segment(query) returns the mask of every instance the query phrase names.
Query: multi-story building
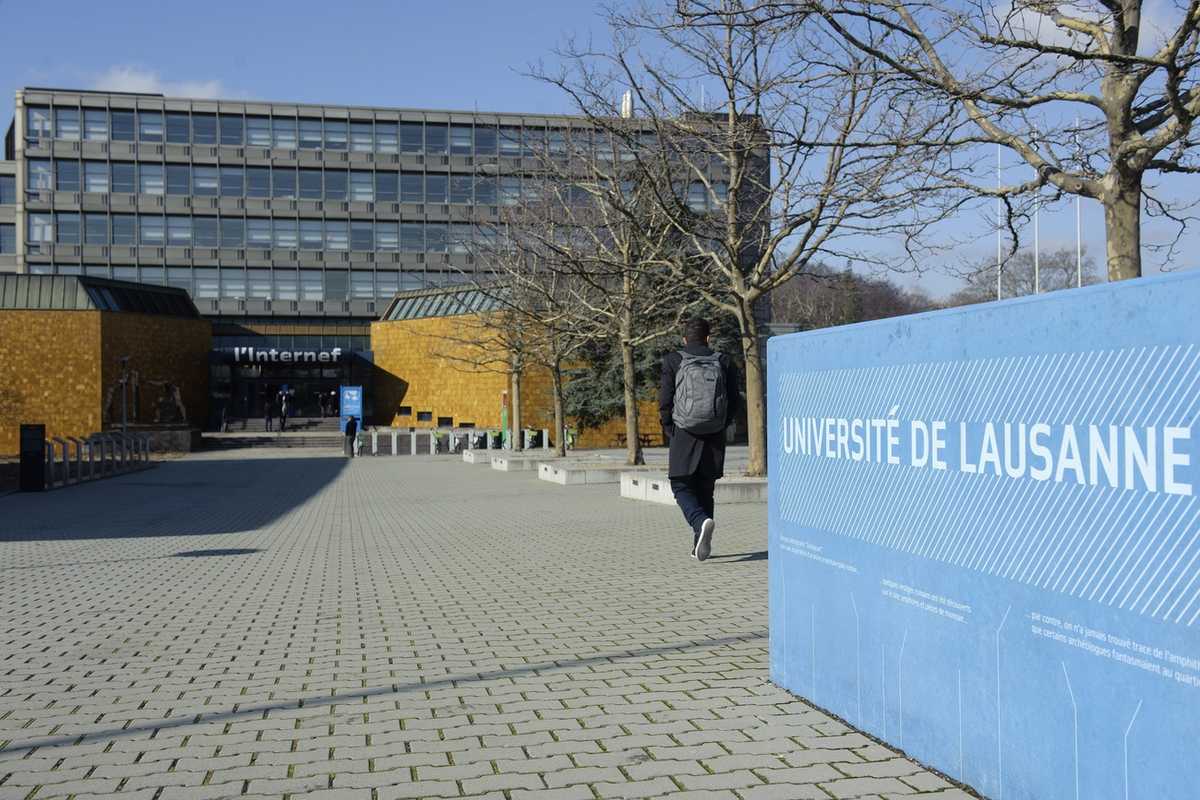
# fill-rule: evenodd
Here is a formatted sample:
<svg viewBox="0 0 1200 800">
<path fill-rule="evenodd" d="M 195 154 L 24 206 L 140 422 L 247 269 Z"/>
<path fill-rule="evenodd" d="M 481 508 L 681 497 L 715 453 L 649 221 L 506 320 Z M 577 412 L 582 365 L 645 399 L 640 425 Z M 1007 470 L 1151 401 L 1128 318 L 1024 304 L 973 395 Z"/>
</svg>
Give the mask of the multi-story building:
<svg viewBox="0 0 1200 800">
<path fill-rule="evenodd" d="M 523 173 L 540 153 L 563 154 L 592 134 L 584 119 L 564 116 L 395 109 L 176 98 L 145 94 L 28 88 L 16 94 L 15 117 L 5 139 L 6 162 L 0 162 L 0 270 L 37 274 L 94 276 L 183 288 L 213 325 L 212 389 L 216 407 L 224 404 L 231 416 L 256 416 L 277 387 L 287 383 L 302 413 L 315 413 L 339 383 L 360 383 L 369 372 L 369 326 L 398 291 L 455 284 L 475 269 L 472 239 L 486 234 L 505 206 L 519 202 Z M 315 365 L 247 360 L 270 350 L 330 353 Z"/>
</svg>

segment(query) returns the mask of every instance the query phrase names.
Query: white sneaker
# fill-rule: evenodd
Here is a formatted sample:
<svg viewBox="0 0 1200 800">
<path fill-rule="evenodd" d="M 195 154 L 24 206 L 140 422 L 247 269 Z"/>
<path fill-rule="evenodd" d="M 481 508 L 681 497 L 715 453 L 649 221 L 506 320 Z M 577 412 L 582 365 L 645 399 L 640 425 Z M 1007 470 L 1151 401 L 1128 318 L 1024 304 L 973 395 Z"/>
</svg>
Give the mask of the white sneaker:
<svg viewBox="0 0 1200 800">
<path fill-rule="evenodd" d="M 712 539 L 715 529 L 715 521 L 710 518 L 703 521 L 701 528 L 699 538 L 696 546 L 695 555 L 698 561 L 702 561 L 707 560 L 711 552 Z"/>
</svg>

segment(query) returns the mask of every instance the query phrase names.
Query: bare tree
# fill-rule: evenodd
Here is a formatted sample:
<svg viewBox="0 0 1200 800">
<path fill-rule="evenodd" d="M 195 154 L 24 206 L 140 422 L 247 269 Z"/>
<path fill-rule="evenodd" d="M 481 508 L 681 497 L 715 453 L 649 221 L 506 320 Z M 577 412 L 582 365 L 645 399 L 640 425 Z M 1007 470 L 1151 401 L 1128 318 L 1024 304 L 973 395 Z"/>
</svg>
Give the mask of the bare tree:
<svg viewBox="0 0 1200 800">
<path fill-rule="evenodd" d="M 1103 278 L 1095 260 L 1085 253 L 1080 261 L 1074 248 L 1062 248 L 1041 255 L 1036 263 L 1032 252 L 1023 251 L 1003 263 L 1000 275 L 1002 295 L 1007 298 L 1059 290 L 1101 282 Z M 959 270 L 960 276 L 965 280 L 966 286 L 951 296 L 948 301 L 950 305 L 961 305 L 995 300 L 997 291 L 997 265 L 992 259 Z"/>
<path fill-rule="evenodd" d="M 809 272 L 796 276 L 771 294 L 772 322 L 794 324 L 805 330 L 828 327 L 927 311 L 937 306 L 933 300 L 923 293 L 905 289 L 886 279 L 861 276 L 849 270 L 837 271 L 815 265 Z"/>
<path fill-rule="evenodd" d="M 945 212 L 914 180 L 920 170 L 901 145 L 906 140 L 927 138 L 940 121 L 910 117 L 889 104 L 890 83 L 878 79 L 871 59 L 775 17 L 773 9 L 755 11 L 739 0 L 679 0 L 670 12 L 644 6 L 612 13 L 613 47 L 599 50 L 569 42 L 559 53 L 563 67 L 535 74 L 565 91 L 592 124 L 623 140 L 628 159 L 654 188 L 654 203 L 670 221 L 690 256 L 673 261 L 673 277 L 739 323 L 745 371 L 749 451 L 747 475 L 766 474 L 765 386 L 762 327 L 766 296 L 814 263 L 840 261 L 881 264 L 886 260 L 872 249 L 893 233 L 902 239 L 901 253 L 912 256 L 925 220 Z M 636 127 L 617 125 L 619 97 L 627 86 L 633 94 Z"/>
<path fill-rule="evenodd" d="M 1154 192 L 1149 177 L 1169 173 L 1200 173 L 1195 122 L 1200 112 L 1200 0 L 1182 0 L 1152 6 L 1142 0 L 966 0 L 804 0 L 797 2 L 763 1 L 756 12 L 803 27 L 820 18 L 839 39 L 887 67 L 959 126 L 959 131 L 942 142 L 936 158 L 930 150 L 929 167 L 939 180 L 982 195 L 1009 198 L 1049 186 L 1054 192 L 1093 198 L 1104 206 L 1109 280 L 1132 278 L 1142 274 L 1141 207 L 1175 221 L 1178 236 L 1161 247 L 1168 259 L 1193 216 L 1195 191 L 1181 201 L 1168 201 Z M 973 142 L 997 143 L 1032 167 L 1035 177 L 1021 183 L 997 187 L 988 177 L 995 162 L 968 146 Z"/>
</svg>

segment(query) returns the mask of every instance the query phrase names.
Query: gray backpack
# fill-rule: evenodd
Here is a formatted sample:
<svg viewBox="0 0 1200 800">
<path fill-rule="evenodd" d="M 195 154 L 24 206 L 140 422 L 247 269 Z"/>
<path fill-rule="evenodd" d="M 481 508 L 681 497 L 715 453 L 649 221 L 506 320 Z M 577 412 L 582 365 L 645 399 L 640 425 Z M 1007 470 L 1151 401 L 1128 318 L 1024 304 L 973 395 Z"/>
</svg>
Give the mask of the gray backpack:
<svg viewBox="0 0 1200 800">
<path fill-rule="evenodd" d="M 682 361 L 675 377 L 675 391 L 672 418 L 676 426 L 695 434 L 710 434 L 725 429 L 728 406 L 727 390 L 724 371 L 721 366 L 719 354 L 699 356 L 680 351 Z"/>
</svg>

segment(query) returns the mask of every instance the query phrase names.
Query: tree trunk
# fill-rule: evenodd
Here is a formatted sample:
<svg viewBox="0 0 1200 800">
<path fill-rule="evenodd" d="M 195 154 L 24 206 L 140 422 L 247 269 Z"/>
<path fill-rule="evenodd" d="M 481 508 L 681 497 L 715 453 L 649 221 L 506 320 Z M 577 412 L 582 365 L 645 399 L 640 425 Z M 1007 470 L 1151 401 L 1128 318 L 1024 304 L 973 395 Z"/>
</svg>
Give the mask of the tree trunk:
<svg viewBox="0 0 1200 800">
<path fill-rule="evenodd" d="M 1110 190 L 1103 197 L 1106 226 L 1106 242 L 1108 275 L 1109 281 L 1117 281 L 1141 276 L 1141 236 L 1140 219 L 1142 199 L 1141 192 L 1141 175 L 1119 175 Z"/>
<path fill-rule="evenodd" d="M 752 304 L 740 303 L 739 308 L 739 319 L 745 368 L 746 393 L 745 397 L 749 452 L 745 475 L 753 477 L 762 477 L 767 475 L 765 373 L 762 360 L 762 349 Z"/>
<path fill-rule="evenodd" d="M 624 338 L 621 343 L 626 430 L 626 456 L 628 465 L 640 465 L 645 463 L 640 441 L 639 428 L 639 413 L 633 345 Z"/>
<path fill-rule="evenodd" d="M 521 414 L 521 400 L 520 389 L 521 375 L 519 370 L 515 370 L 512 374 L 511 383 L 512 388 L 511 395 L 511 406 L 510 423 L 512 431 L 511 436 L 511 448 L 514 452 L 523 450 L 523 436 Z"/>
<path fill-rule="evenodd" d="M 561 363 L 556 361 L 551 370 L 554 398 L 554 438 L 556 455 L 560 457 L 566 457 L 564 406 L 563 385 Z"/>
</svg>

